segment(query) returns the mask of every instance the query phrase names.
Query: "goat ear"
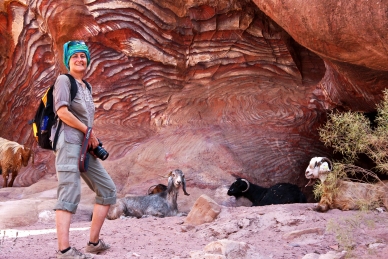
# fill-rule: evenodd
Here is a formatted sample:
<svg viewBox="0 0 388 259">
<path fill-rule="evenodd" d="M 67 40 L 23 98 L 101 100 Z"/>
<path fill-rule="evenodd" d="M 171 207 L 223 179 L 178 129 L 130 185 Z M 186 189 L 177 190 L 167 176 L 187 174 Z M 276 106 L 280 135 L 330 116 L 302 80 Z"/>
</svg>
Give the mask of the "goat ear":
<svg viewBox="0 0 388 259">
<path fill-rule="evenodd" d="M 183 178 L 182 185 L 182 189 L 185 195 L 189 196 L 191 194 L 187 193 L 186 188 L 186 182 L 184 176 Z"/>
<path fill-rule="evenodd" d="M 27 159 L 28 158 L 29 159 L 32 153 L 32 150 L 30 148 L 26 147 L 24 147 L 23 157 Z"/>
</svg>

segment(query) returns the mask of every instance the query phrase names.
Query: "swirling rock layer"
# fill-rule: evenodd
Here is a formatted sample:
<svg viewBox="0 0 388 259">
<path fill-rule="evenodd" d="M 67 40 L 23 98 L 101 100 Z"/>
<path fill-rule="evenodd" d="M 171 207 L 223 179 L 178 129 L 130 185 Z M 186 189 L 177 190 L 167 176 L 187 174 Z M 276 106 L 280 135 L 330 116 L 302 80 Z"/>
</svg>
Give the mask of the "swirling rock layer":
<svg viewBox="0 0 388 259">
<path fill-rule="evenodd" d="M 5 3 L 0 16 L 0 119 L 1 123 L 0 136 L 31 146 L 34 142 L 28 122 L 33 116 L 41 95 L 60 73 L 66 72 L 62 62 L 62 44 L 70 40 L 85 40 L 91 51 L 92 60 L 86 78 L 92 85 L 96 111 L 95 130 L 111 155 L 105 164 L 120 189 L 126 192 L 138 184 L 155 181 L 155 176 L 180 167 L 191 180 L 187 184 L 214 188 L 231 182 L 234 176 L 242 176 L 264 186 L 283 181 L 305 185 L 304 170 L 311 157 L 330 154 L 319 141 L 317 129 L 325 120 L 326 109 L 334 107 L 369 110 L 378 101 L 382 83 L 374 91 L 366 87 L 362 75 L 365 71 L 368 81 L 387 77 L 384 71 L 354 63 L 347 63 L 348 59 L 335 60 L 328 54 L 311 47 L 311 43 L 303 40 L 303 33 L 294 33 L 288 25 L 296 17 L 290 16 L 279 23 L 279 17 L 283 17 L 282 6 L 274 5 L 276 11 L 260 1 L 85 1 L 34 1 L 14 1 Z M 53 153 L 36 148 L 36 161 L 22 172 L 15 185 L 29 185 L 45 175 L 54 173 Z M 348 77 L 353 77 L 352 86 L 357 85 L 357 100 L 353 101 L 345 96 L 350 91 Z"/>
</svg>

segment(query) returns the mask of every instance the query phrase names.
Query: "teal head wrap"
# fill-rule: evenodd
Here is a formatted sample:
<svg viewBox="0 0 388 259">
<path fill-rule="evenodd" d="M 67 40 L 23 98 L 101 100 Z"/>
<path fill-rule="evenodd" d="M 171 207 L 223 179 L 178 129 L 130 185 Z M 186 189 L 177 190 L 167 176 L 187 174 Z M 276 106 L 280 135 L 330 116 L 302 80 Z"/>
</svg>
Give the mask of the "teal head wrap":
<svg viewBox="0 0 388 259">
<path fill-rule="evenodd" d="M 82 41 L 68 41 L 70 42 L 66 42 L 63 47 L 63 61 L 68 70 L 70 70 L 69 63 L 70 58 L 73 54 L 78 53 L 80 52 L 85 53 L 87 60 L 87 65 L 91 64 L 90 63 L 90 53 L 88 48 L 86 44 Z"/>
</svg>

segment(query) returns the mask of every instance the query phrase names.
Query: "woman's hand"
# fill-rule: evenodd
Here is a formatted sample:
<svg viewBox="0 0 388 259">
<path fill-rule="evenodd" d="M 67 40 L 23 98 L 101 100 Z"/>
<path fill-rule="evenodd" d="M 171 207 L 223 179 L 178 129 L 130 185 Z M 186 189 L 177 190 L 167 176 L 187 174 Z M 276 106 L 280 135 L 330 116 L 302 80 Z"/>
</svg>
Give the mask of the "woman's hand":
<svg viewBox="0 0 388 259">
<path fill-rule="evenodd" d="M 94 130 L 92 130 L 88 145 L 88 149 L 90 150 L 94 150 L 99 144 L 99 142 L 93 131 Z"/>
<path fill-rule="evenodd" d="M 60 119 L 69 126 L 73 128 L 77 129 L 85 134 L 87 130 L 87 126 L 84 124 L 76 117 L 69 111 L 67 106 L 62 106 L 57 110 L 57 114 Z"/>
<path fill-rule="evenodd" d="M 57 110 L 57 114 L 60 119 L 65 123 L 71 127 L 75 128 L 86 134 L 88 127 L 84 124 L 76 117 L 69 111 L 67 106 L 62 106 Z M 98 146 L 99 144 L 98 140 L 92 129 L 91 135 L 89 139 L 88 148 L 90 150 L 92 150 Z"/>
</svg>

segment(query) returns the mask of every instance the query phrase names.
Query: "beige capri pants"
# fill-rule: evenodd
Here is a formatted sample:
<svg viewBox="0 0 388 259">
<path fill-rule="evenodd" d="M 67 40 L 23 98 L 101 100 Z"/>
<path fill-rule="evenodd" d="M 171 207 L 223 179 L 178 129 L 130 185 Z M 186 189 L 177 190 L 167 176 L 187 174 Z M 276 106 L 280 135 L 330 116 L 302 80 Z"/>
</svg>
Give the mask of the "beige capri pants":
<svg viewBox="0 0 388 259">
<path fill-rule="evenodd" d="M 80 201 L 81 195 L 81 176 L 91 190 L 96 193 L 95 203 L 103 205 L 111 205 L 116 203 L 116 187 L 113 181 L 98 159 L 91 155 L 90 154 L 88 171 L 84 173 L 80 173 L 78 166 L 78 162 L 81 146 L 76 144 L 67 143 L 64 139 L 64 133 L 63 130 L 58 139 L 57 146 L 57 150 L 55 151 L 56 159 L 56 172 L 58 181 L 57 194 L 57 202 L 53 210 L 63 210 L 68 211 L 74 214 Z"/>
</svg>

